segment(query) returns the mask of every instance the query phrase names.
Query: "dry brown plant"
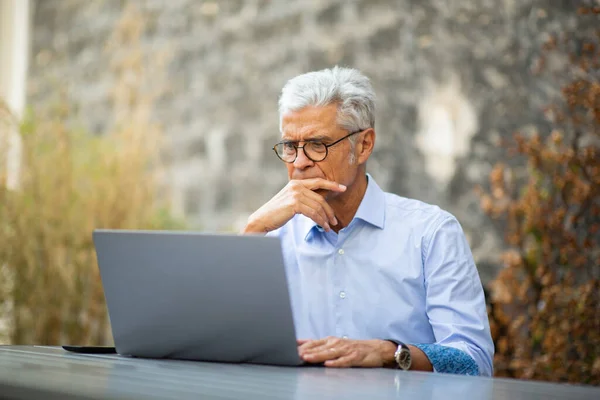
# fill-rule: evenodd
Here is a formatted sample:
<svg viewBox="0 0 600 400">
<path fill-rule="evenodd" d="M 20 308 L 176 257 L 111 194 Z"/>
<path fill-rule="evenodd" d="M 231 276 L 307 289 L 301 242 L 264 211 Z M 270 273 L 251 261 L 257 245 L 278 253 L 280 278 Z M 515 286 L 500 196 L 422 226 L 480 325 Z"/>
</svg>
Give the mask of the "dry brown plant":
<svg viewBox="0 0 600 400">
<path fill-rule="evenodd" d="M 567 69 L 561 76 L 568 79 L 562 90 L 562 100 L 543 111 L 552 125 L 551 130 L 516 135 L 511 154 L 526 161 L 527 169 L 526 179 L 520 179 L 516 169 L 499 163 L 490 175 L 491 191 L 480 190 L 482 209 L 492 217 L 506 222 L 506 242 L 510 249 L 503 254 L 504 268 L 490 284 L 490 321 L 496 348 L 495 375 L 563 382 L 600 384 L 600 46 L 600 29 L 595 37 L 553 36 L 544 47 L 544 55 L 569 54 Z M 580 16 L 598 18 L 600 6 L 579 9 Z"/>
</svg>

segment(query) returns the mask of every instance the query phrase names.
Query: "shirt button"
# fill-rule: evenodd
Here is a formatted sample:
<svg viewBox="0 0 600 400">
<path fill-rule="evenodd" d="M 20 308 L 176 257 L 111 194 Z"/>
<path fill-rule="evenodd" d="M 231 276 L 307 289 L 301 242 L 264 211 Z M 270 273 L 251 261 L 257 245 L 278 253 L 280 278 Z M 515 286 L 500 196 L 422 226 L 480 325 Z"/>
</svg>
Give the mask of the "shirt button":
<svg viewBox="0 0 600 400">
<path fill-rule="evenodd" d="M 344 250 L 343 249 L 339 249 L 338 252 L 338 254 L 343 255 L 344 254 Z"/>
<path fill-rule="evenodd" d="M 346 293 L 343 291 L 341 291 L 339 295 L 340 298 L 344 299 L 346 297 Z"/>
<path fill-rule="evenodd" d="M 342 338 L 344 339 L 348 339 L 348 336 L 347 335 L 343 335 Z"/>
</svg>

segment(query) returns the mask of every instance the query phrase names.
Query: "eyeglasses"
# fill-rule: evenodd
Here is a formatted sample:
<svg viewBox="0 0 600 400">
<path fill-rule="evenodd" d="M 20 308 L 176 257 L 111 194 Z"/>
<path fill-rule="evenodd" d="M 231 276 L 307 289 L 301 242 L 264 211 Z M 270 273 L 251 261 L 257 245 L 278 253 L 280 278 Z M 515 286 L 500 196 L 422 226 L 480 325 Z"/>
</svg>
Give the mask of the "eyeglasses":
<svg viewBox="0 0 600 400">
<path fill-rule="evenodd" d="M 364 131 L 365 130 L 361 130 L 350 133 L 330 144 L 325 144 L 319 141 L 305 141 L 304 146 L 298 146 L 298 141 L 284 141 L 276 144 L 273 149 L 278 157 L 283 161 L 287 163 L 293 163 L 297 159 L 298 149 L 302 149 L 307 158 L 314 162 L 319 162 L 324 160 L 328 154 L 328 148 L 338 143 L 351 136 Z"/>
</svg>

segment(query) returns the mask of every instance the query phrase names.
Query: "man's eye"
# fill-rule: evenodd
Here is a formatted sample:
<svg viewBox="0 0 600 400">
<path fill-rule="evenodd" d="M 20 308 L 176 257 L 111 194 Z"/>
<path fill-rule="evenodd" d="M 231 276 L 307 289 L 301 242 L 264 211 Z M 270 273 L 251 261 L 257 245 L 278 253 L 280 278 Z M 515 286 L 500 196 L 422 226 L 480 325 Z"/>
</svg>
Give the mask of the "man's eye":
<svg viewBox="0 0 600 400">
<path fill-rule="evenodd" d="M 293 142 L 284 142 L 283 145 L 284 149 L 287 150 L 294 150 L 295 148 L 295 146 Z"/>
<path fill-rule="evenodd" d="M 317 153 L 323 153 L 326 151 L 326 147 L 323 143 L 319 142 L 311 142 L 310 144 L 309 142 L 310 148 L 310 150 Z"/>
</svg>

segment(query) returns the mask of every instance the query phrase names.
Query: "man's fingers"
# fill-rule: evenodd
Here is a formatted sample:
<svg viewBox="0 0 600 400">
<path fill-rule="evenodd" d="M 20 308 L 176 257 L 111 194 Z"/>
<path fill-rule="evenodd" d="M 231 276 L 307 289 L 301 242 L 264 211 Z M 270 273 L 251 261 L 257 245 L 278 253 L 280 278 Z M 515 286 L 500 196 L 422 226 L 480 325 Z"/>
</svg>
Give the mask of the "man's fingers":
<svg viewBox="0 0 600 400">
<path fill-rule="evenodd" d="M 320 346 L 327 341 L 324 339 L 318 339 L 314 340 L 309 340 L 307 341 L 302 345 L 303 349 L 307 350 L 313 348 Z"/>
<path fill-rule="evenodd" d="M 334 354 L 338 357 L 343 354 L 347 353 L 351 348 L 347 342 L 343 342 L 336 338 L 330 338 L 319 341 L 318 343 L 312 343 L 312 346 L 304 348 L 303 354 L 317 354 L 330 355 L 327 357 L 332 358 L 330 354 Z"/>
<path fill-rule="evenodd" d="M 328 367 L 348 367 L 357 365 L 358 353 L 356 348 L 348 341 L 330 337 L 325 339 L 304 341 L 299 348 L 299 354 L 303 360 L 309 363 L 324 363 Z"/>
<path fill-rule="evenodd" d="M 304 186 L 311 190 L 322 189 L 330 190 L 338 192 L 343 192 L 346 190 L 346 186 L 338 183 L 320 178 L 314 178 L 310 179 L 299 180 Z"/>
<path fill-rule="evenodd" d="M 315 363 L 326 362 L 324 361 L 336 359 L 343 355 L 338 349 L 332 348 L 328 348 L 326 349 L 322 349 L 319 351 L 306 352 L 301 354 L 302 359 L 308 362 Z"/>
<path fill-rule="evenodd" d="M 292 186 L 296 201 L 302 202 L 319 211 L 322 209 L 325 214 L 325 219 L 328 224 L 334 226 L 338 223 L 333 210 L 331 207 L 323 197 L 314 191 L 316 189 L 325 188 L 331 190 L 342 191 L 346 190 L 345 186 L 319 178 L 313 178 L 315 179 L 299 180 L 294 181 Z M 306 198 L 318 203 L 318 206 L 302 200 Z M 325 227 L 320 221 L 314 221 Z M 313 216 L 304 214 L 310 218 Z"/>
<path fill-rule="evenodd" d="M 306 191 L 306 196 L 319 203 L 327 215 L 327 219 L 330 224 L 335 226 L 338 222 L 335 216 L 335 214 L 332 208 L 322 196 L 311 190 Z"/>
<path fill-rule="evenodd" d="M 338 356 L 348 351 L 347 345 L 335 345 L 327 341 L 326 343 L 306 349 L 303 354 L 330 354 L 335 352 Z"/>
<path fill-rule="evenodd" d="M 329 347 L 327 344 L 305 352 L 301 355 L 304 360 L 313 363 L 319 363 L 346 357 L 350 354 L 354 354 L 355 352 L 353 348 L 346 346 Z"/>
<path fill-rule="evenodd" d="M 336 359 L 324 361 L 324 365 L 327 367 L 340 368 L 350 367 L 354 366 L 357 356 L 355 351 L 350 352 L 350 353 L 340 357 Z"/>
<path fill-rule="evenodd" d="M 320 206 L 316 205 L 319 204 L 315 202 L 311 204 L 312 200 L 308 199 L 303 199 L 301 203 L 297 205 L 297 211 L 311 219 L 324 228 L 329 231 L 330 227 L 327 221 L 327 217 L 325 213 Z M 310 204 L 312 205 L 307 205 L 307 203 Z"/>
<path fill-rule="evenodd" d="M 323 206 L 318 200 L 313 198 L 309 196 L 306 196 L 299 201 L 304 204 L 313 210 L 321 217 L 322 221 L 315 221 L 325 228 L 328 232 L 332 223 L 326 210 Z M 313 218 L 311 216 L 307 215 L 309 218 Z M 324 225 L 320 222 L 323 222 L 327 225 Z"/>
<path fill-rule="evenodd" d="M 316 347 L 318 347 L 322 345 L 325 341 L 325 339 L 319 339 L 315 340 L 308 340 L 301 344 L 298 350 L 302 354 Z"/>
</svg>

